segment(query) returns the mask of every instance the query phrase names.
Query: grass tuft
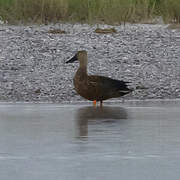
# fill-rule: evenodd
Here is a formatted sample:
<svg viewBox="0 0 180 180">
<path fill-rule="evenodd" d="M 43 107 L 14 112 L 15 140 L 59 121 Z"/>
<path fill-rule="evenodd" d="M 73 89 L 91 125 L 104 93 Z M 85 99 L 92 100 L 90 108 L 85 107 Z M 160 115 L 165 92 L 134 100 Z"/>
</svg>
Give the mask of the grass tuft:
<svg viewBox="0 0 180 180">
<path fill-rule="evenodd" d="M 27 23 L 45 23 L 53 22 L 55 23 L 59 21 L 74 22 L 98 23 L 119 24 L 129 22 L 133 23 L 144 22 L 151 20 L 157 16 L 162 16 L 165 22 L 180 23 L 180 0 L 0 0 L 0 13 L 1 19 L 6 20 L 10 23 L 20 23 L 18 22 Z"/>
</svg>

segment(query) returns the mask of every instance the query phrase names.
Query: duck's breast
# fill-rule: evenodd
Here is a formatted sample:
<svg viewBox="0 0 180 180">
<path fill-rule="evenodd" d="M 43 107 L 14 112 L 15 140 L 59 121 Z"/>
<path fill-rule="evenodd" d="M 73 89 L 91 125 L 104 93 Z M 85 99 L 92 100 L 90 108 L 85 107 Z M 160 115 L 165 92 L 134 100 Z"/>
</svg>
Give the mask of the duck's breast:
<svg viewBox="0 0 180 180">
<path fill-rule="evenodd" d="M 96 86 L 96 84 L 93 84 L 88 77 L 89 76 L 85 73 L 77 71 L 77 72 L 73 80 L 75 89 L 79 95 L 85 98 L 85 99 L 92 100 L 92 101 L 95 100 L 99 100 L 99 97 L 97 97 L 99 93 L 97 92 L 98 90 Z"/>
</svg>

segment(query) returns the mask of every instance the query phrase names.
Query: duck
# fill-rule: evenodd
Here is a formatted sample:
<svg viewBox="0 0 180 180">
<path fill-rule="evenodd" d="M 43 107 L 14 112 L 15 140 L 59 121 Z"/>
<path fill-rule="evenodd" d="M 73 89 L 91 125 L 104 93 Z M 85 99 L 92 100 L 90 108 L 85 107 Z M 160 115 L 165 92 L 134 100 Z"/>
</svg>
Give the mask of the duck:
<svg viewBox="0 0 180 180">
<path fill-rule="evenodd" d="M 104 100 L 106 100 L 112 98 L 116 98 L 121 97 L 133 91 L 133 89 L 128 88 L 128 84 L 131 82 L 121 81 L 123 80 L 118 80 L 107 77 L 96 75 L 88 75 L 87 70 L 88 58 L 87 51 L 83 50 L 81 50 L 76 53 L 73 57 L 66 62 L 66 64 L 68 63 L 72 63 L 76 61 L 79 61 L 79 67 L 73 79 L 74 86 L 77 93 L 82 97 L 88 100 L 93 101 L 93 103 L 96 107 L 96 102 L 100 101 L 100 106 L 102 106 Z"/>
</svg>

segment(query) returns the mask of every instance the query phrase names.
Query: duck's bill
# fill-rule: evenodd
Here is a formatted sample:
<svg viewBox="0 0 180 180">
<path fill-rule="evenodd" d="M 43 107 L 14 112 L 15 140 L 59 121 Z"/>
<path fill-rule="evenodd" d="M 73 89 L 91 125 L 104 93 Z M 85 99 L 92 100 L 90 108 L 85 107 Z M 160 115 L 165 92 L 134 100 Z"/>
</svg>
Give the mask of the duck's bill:
<svg viewBox="0 0 180 180">
<path fill-rule="evenodd" d="M 73 62 L 78 60 L 77 57 L 77 53 L 76 55 L 71 58 L 71 59 L 66 62 L 67 63 L 73 63 Z"/>
</svg>

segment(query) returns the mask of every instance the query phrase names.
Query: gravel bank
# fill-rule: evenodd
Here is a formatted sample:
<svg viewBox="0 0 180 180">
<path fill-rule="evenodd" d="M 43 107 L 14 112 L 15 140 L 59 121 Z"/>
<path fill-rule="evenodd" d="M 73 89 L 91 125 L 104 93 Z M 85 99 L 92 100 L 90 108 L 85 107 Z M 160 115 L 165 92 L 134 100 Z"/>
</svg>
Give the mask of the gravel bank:
<svg viewBox="0 0 180 180">
<path fill-rule="evenodd" d="M 117 79 L 121 79 L 127 81 L 131 81 L 134 88 L 138 83 L 150 88 L 146 90 L 138 90 L 125 97 L 127 99 L 180 98 L 180 31 L 176 30 L 169 30 L 166 25 L 136 25 L 116 26 L 117 33 L 111 34 L 101 34 L 93 33 L 97 26 L 82 25 L 78 24 L 73 25 L 69 24 L 63 24 L 59 25 L 37 26 L 14 26 L 0 25 L 0 101 L 16 101 L 57 102 L 84 100 L 74 91 L 72 79 L 79 64 L 65 64 L 65 61 L 75 54 L 77 50 L 84 49 L 88 51 L 89 65 L 88 64 L 89 73 L 107 76 Z M 57 34 L 47 33 L 51 29 L 58 29 L 65 30 L 67 34 Z M 101 28 L 108 26 L 101 26 Z"/>
</svg>

